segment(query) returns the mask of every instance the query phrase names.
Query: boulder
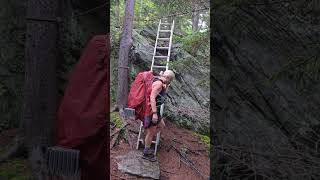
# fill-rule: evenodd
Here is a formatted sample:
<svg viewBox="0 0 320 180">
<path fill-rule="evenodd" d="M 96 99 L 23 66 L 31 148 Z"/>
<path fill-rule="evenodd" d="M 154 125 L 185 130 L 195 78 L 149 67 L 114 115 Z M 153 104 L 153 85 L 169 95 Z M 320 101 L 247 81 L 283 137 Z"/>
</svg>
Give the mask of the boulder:
<svg viewBox="0 0 320 180">
<path fill-rule="evenodd" d="M 143 177 L 146 177 L 154 179 L 159 179 L 160 177 L 160 170 L 159 163 L 158 161 L 154 162 L 151 162 L 142 158 L 142 152 L 134 150 L 131 150 L 127 155 L 119 156 L 116 158 L 120 161 L 118 164 L 118 169 L 122 171 L 123 172 Z"/>
<path fill-rule="evenodd" d="M 171 120 L 183 127 L 198 131 L 202 133 L 209 134 L 209 87 L 202 87 L 199 82 L 204 79 L 209 85 L 209 66 L 205 67 L 197 63 L 194 57 L 182 48 L 180 44 L 176 44 L 173 42 L 171 51 L 169 69 L 171 69 L 175 72 L 176 78 L 170 87 L 169 94 L 172 99 L 168 99 L 167 104 L 166 102 L 164 112 L 166 117 L 167 115 Z M 151 65 L 154 48 L 157 27 L 149 25 L 144 27 L 142 30 L 134 29 L 133 32 L 132 63 L 132 68 L 133 74 L 143 71 L 149 70 Z M 183 61 L 186 63 L 174 64 L 180 62 Z"/>
</svg>

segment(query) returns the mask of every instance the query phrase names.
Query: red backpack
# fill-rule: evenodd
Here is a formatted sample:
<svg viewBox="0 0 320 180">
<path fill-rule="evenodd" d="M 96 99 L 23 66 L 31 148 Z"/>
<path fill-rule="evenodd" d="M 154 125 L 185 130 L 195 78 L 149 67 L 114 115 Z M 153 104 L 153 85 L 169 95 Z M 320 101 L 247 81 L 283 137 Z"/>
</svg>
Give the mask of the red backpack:
<svg viewBox="0 0 320 180">
<path fill-rule="evenodd" d="M 154 78 L 153 72 L 151 71 L 146 71 L 144 72 L 140 72 L 136 77 L 131 87 L 128 97 L 128 107 L 131 108 L 135 109 L 136 119 L 144 120 L 144 117 L 152 114 L 150 101 L 150 97 L 152 89 L 152 85 Z"/>
</svg>

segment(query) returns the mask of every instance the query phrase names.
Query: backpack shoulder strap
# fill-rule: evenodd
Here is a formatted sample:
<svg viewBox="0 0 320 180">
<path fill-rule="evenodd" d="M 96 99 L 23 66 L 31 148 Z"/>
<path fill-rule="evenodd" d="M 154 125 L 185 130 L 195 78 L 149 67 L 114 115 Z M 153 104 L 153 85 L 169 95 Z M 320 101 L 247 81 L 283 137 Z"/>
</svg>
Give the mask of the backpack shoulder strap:
<svg viewBox="0 0 320 180">
<path fill-rule="evenodd" d="M 163 80 L 157 77 L 157 78 L 154 79 L 153 82 L 159 81 L 163 82 L 161 83 L 164 84 Z M 162 92 L 163 90 L 163 85 L 162 87 Z"/>
</svg>

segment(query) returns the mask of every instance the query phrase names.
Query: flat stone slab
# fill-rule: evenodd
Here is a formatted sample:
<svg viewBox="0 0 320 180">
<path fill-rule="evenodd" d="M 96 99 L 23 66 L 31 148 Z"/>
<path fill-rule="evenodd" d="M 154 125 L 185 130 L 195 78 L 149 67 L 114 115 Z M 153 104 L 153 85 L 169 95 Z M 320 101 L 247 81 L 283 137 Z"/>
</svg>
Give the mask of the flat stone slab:
<svg viewBox="0 0 320 180">
<path fill-rule="evenodd" d="M 155 179 L 159 179 L 160 175 L 160 171 L 159 162 L 157 161 L 155 162 L 151 162 L 142 158 L 142 152 L 134 150 L 131 150 L 127 155 L 115 157 L 121 161 L 118 163 L 118 169 L 123 172 L 143 177 L 146 177 Z"/>
</svg>

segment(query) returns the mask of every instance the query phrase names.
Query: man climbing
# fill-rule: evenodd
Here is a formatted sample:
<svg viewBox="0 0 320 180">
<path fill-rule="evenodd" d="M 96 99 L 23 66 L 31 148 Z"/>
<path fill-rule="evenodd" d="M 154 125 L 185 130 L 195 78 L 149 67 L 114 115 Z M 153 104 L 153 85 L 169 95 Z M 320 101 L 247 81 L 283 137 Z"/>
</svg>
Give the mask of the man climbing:
<svg viewBox="0 0 320 180">
<path fill-rule="evenodd" d="M 161 116 L 160 113 L 160 108 L 163 103 L 164 103 L 166 92 L 169 86 L 170 86 L 170 82 L 174 79 L 175 75 L 173 71 L 169 70 L 164 71 L 166 72 L 161 72 L 159 78 L 154 78 L 152 85 L 152 88 L 150 96 L 151 114 L 149 114 L 146 119 L 145 117 L 143 122 L 145 129 L 145 138 L 144 142 L 145 146 L 143 153 L 143 158 L 152 161 L 157 161 L 157 157 L 155 156 L 150 148 L 152 141 L 155 136 L 165 125 L 164 121 Z"/>
</svg>

